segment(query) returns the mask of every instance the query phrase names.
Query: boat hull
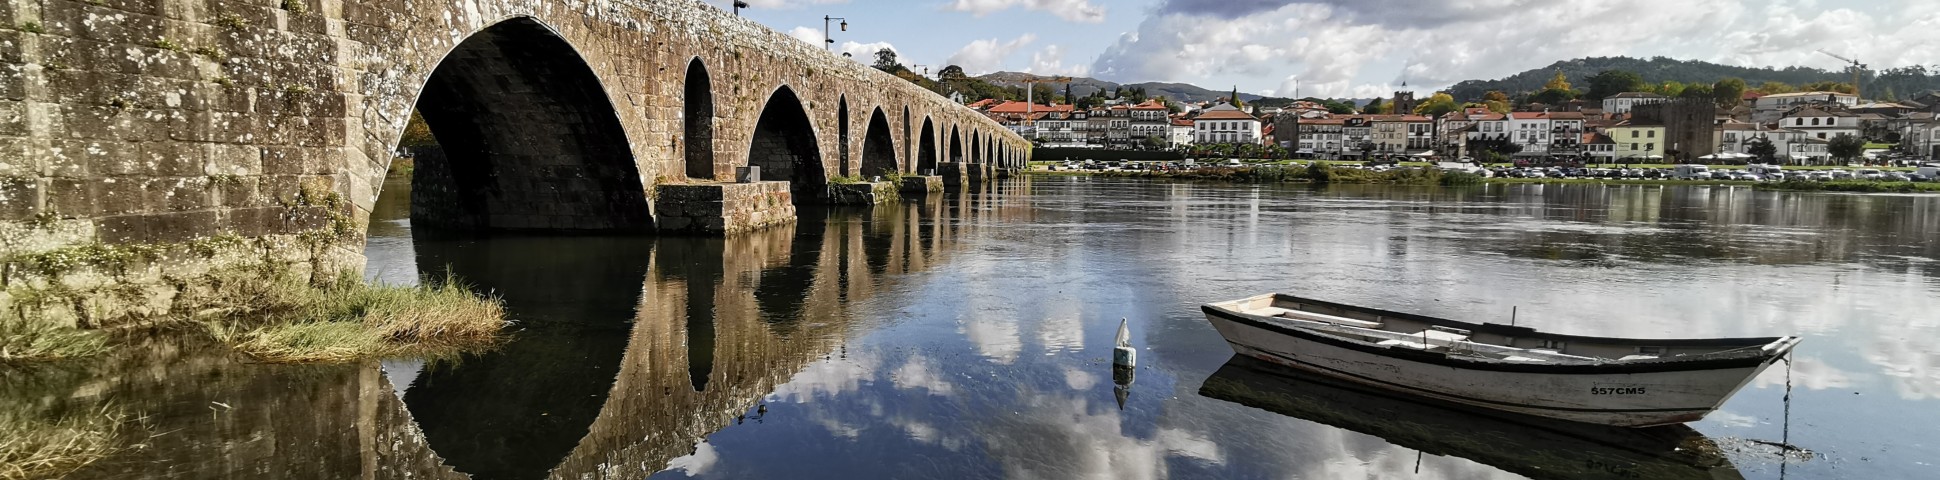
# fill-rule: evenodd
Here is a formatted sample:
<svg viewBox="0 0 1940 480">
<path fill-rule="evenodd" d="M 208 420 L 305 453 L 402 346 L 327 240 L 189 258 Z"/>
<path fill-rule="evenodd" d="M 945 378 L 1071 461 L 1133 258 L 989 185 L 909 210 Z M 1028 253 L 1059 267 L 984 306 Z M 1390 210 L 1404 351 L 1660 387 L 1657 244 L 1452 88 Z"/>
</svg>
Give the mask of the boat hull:
<svg viewBox="0 0 1940 480">
<path fill-rule="evenodd" d="M 1237 354 L 1359 384 L 1480 407 L 1593 424 L 1638 427 L 1684 423 L 1702 419 L 1769 365 L 1775 358 L 1708 366 L 1702 369 L 1662 370 L 1581 366 L 1547 369 L 1539 367 L 1496 369 L 1465 368 L 1406 347 L 1376 347 L 1291 328 L 1277 327 L 1242 314 L 1208 307 L 1206 316 Z"/>
</svg>

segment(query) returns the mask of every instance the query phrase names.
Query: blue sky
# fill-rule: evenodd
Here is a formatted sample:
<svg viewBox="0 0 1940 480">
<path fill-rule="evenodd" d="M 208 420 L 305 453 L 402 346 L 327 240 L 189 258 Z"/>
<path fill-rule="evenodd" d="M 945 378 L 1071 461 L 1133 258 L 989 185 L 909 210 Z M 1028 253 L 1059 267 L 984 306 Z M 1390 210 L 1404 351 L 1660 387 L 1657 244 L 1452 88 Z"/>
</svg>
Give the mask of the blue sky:
<svg viewBox="0 0 1940 480">
<path fill-rule="evenodd" d="M 833 33 L 837 46 L 863 59 L 881 46 L 892 46 L 908 65 L 960 65 L 973 75 L 1001 70 L 1090 76 L 1118 82 L 1173 81 L 1221 90 L 1235 86 L 1251 93 L 1289 95 L 1297 87 L 1303 95 L 1368 97 L 1404 88 L 1426 93 L 1464 79 L 1494 79 L 1561 60 L 1589 56 L 1664 56 L 1749 66 L 1801 66 L 1838 70 L 1840 62 L 1815 51 L 1823 49 L 1858 58 L 1874 68 L 1940 63 L 1940 11 L 1926 0 L 908 0 L 747 0 L 754 6 L 742 13 L 749 18 L 812 43 L 820 41 L 823 15 L 848 18 L 850 31 Z M 728 0 L 707 0 L 724 8 Z"/>
</svg>

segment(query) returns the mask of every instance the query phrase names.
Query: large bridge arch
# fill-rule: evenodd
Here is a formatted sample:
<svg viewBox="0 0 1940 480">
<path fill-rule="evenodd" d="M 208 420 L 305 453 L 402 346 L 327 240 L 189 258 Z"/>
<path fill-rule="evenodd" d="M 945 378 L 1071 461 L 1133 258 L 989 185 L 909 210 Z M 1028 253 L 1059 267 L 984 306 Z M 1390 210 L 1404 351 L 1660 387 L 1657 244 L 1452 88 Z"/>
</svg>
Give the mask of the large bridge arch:
<svg viewBox="0 0 1940 480">
<path fill-rule="evenodd" d="M 542 21 L 530 16 L 514 16 L 480 29 L 450 49 L 422 83 L 415 105 L 442 149 L 418 159 L 414 176 L 413 218 L 424 225 L 460 229 L 493 230 L 586 229 L 642 230 L 651 227 L 651 218 L 640 174 L 626 131 L 602 81 L 578 50 Z"/>
<path fill-rule="evenodd" d="M 901 170 L 896 155 L 896 149 L 887 117 L 881 107 L 874 109 L 865 132 L 860 175 L 864 177 L 871 177 L 893 173 Z"/>
<path fill-rule="evenodd" d="M 921 136 L 920 149 L 913 166 L 916 172 L 932 175 L 938 164 L 938 127 L 926 116 L 919 131 Z"/>
<path fill-rule="evenodd" d="M 761 178 L 765 181 L 790 181 L 793 200 L 798 204 L 819 202 L 826 190 L 827 175 L 815 129 L 804 102 L 791 87 L 783 85 L 769 95 L 761 108 L 757 123 L 751 134 L 748 151 L 748 165 L 761 167 Z"/>
</svg>

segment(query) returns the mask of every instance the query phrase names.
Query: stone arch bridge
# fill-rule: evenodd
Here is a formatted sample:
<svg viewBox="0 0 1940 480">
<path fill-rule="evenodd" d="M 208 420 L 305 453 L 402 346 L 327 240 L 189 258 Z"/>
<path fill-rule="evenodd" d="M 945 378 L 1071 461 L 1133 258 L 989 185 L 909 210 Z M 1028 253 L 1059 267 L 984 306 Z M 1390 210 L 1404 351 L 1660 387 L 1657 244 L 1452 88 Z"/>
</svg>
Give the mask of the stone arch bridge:
<svg viewBox="0 0 1940 480">
<path fill-rule="evenodd" d="M 679 186 L 733 184 L 737 167 L 760 166 L 768 187 L 753 194 L 794 203 L 817 202 L 833 179 L 936 171 L 977 174 L 1024 165 L 1031 144 L 985 116 L 906 82 L 694 0 L 5 0 L 0 6 L 0 201 L 6 220 L 47 219 L 83 223 L 74 229 L 103 243 L 170 243 L 230 232 L 247 237 L 296 234 L 328 227 L 333 213 L 349 215 L 348 229 L 360 233 L 413 110 L 420 111 L 442 146 L 441 153 L 420 160 L 417 217 L 432 224 L 471 229 L 655 230 L 657 192 Z M 316 206 L 332 191 L 345 202 Z M 330 210 L 291 215 L 291 208 L 312 208 Z"/>
</svg>

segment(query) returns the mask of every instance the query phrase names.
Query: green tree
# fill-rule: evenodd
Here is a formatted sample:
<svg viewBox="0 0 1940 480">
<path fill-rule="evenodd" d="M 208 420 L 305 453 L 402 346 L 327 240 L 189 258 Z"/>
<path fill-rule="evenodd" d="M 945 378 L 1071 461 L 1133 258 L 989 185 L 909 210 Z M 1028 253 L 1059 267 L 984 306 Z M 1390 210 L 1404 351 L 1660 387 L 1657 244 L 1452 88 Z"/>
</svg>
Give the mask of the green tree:
<svg viewBox="0 0 1940 480">
<path fill-rule="evenodd" d="M 1571 85 L 1568 81 L 1563 71 L 1557 70 L 1552 78 L 1544 86 L 1544 90 L 1553 90 L 1572 91 L 1573 89 Z"/>
<path fill-rule="evenodd" d="M 1447 93 L 1443 92 L 1437 92 L 1428 99 L 1416 106 L 1412 113 L 1419 115 L 1424 115 L 1432 117 L 1436 117 L 1459 110 L 1461 106 L 1456 103 L 1453 97 Z"/>
<path fill-rule="evenodd" d="M 1747 86 L 1744 80 L 1737 78 L 1726 78 L 1713 84 L 1712 89 L 1713 98 L 1719 107 L 1729 108 L 1739 106 L 1742 102 Z"/>
<path fill-rule="evenodd" d="M 1661 83 L 1655 87 L 1655 93 L 1668 97 L 1676 97 L 1680 96 L 1686 87 L 1680 82 L 1672 80 Z"/>
<path fill-rule="evenodd" d="M 1865 144 L 1864 140 L 1856 136 L 1848 134 L 1840 134 L 1829 140 L 1827 149 L 1829 154 L 1838 160 L 1850 161 L 1859 157 L 1863 154 Z"/>
<path fill-rule="evenodd" d="M 893 73 L 906 69 L 899 62 L 897 53 L 893 50 L 888 48 L 881 48 L 875 54 L 875 61 L 872 66 L 877 69 L 886 72 Z"/>
<path fill-rule="evenodd" d="M 1484 102 L 1500 102 L 1507 104 L 1510 100 L 1509 96 L 1505 93 L 1500 91 L 1489 91 L 1484 94 L 1483 98 Z"/>
<path fill-rule="evenodd" d="M 1700 84 L 1692 84 L 1685 86 L 1678 96 L 1680 98 L 1696 98 L 1701 99 L 1714 100 L 1714 93 L 1711 85 Z"/>
<path fill-rule="evenodd" d="M 1822 81 L 1806 84 L 1800 87 L 1800 91 L 1826 91 L 1850 94 L 1854 94 L 1858 91 L 1853 85 L 1849 83 L 1830 81 Z"/>
<path fill-rule="evenodd" d="M 1745 147 L 1746 153 L 1755 156 L 1756 163 L 1767 164 L 1774 163 L 1776 156 L 1776 148 L 1774 144 L 1764 137 L 1757 137 L 1745 142 Z"/>
<path fill-rule="evenodd" d="M 439 144 L 428 126 L 418 111 L 413 110 L 399 143 L 399 147 L 418 147 L 435 146 Z"/>
<path fill-rule="evenodd" d="M 1539 103 L 1549 105 L 1556 105 L 1564 103 L 1574 99 L 1576 95 L 1574 91 L 1565 89 L 1546 89 L 1530 96 L 1527 101 L 1530 103 Z"/>
<path fill-rule="evenodd" d="M 1236 85 L 1229 94 L 1228 101 L 1233 107 L 1244 108 L 1245 104 L 1241 101 Z"/>
<path fill-rule="evenodd" d="M 1071 82 L 1066 82 L 1064 85 L 1064 92 L 1062 100 L 1062 103 L 1069 104 L 1074 103 L 1075 99 L 1072 93 Z"/>
<path fill-rule="evenodd" d="M 1489 100 L 1482 103 L 1492 112 L 1500 114 L 1508 114 L 1512 109 L 1510 103 L 1504 100 Z"/>
<path fill-rule="evenodd" d="M 1030 97 L 1032 101 L 1040 103 L 1051 102 L 1055 100 L 1053 88 L 1048 84 L 1044 83 L 1034 83 L 1029 87 L 1031 88 Z"/>
<path fill-rule="evenodd" d="M 1387 113 L 1386 105 L 1383 104 L 1383 99 L 1377 97 L 1373 99 L 1362 108 L 1362 112 L 1368 114 L 1382 114 Z"/>
<path fill-rule="evenodd" d="M 940 70 L 937 75 L 937 80 L 941 82 L 951 83 L 964 81 L 968 78 L 964 71 L 960 66 L 954 65 L 949 65 Z"/>
<path fill-rule="evenodd" d="M 1586 99 L 1596 101 L 1625 92 L 1639 92 L 1647 90 L 1649 86 L 1639 74 L 1623 70 L 1609 69 L 1600 72 L 1588 78 L 1589 90 L 1585 96 Z"/>
<path fill-rule="evenodd" d="M 1879 96 L 1880 101 L 1885 102 L 1897 102 L 1896 95 L 1891 87 L 1884 88 Z"/>
<path fill-rule="evenodd" d="M 1791 93 L 1797 90 L 1791 85 L 1782 82 L 1768 81 L 1760 84 L 1754 91 L 1763 95 L 1769 95 L 1787 93 Z"/>
</svg>

